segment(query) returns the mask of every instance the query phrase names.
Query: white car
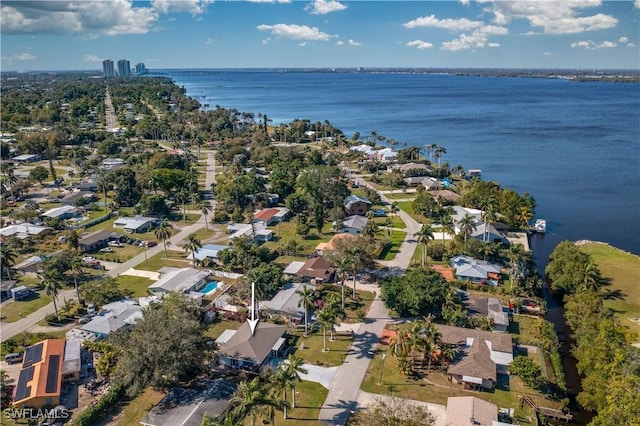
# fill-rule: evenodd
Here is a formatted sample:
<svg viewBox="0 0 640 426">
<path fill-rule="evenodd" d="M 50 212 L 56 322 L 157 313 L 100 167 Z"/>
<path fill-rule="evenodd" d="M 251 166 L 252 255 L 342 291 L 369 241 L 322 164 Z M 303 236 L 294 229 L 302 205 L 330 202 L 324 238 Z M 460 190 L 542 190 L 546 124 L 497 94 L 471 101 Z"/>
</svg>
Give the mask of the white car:
<svg viewBox="0 0 640 426">
<path fill-rule="evenodd" d="M 112 253 L 115 251 L 112 248 L 108 247 L 104 248 L 103 248 L 99 250 L 100 252 L 107 253 Z"/>
<path fill-rule="evenodd" d="M 108 246 L 113 247 L 121 247 L 123 246 L 120 242 L 116 241 L 110 241 L 108 244 Z"/>
</svg>

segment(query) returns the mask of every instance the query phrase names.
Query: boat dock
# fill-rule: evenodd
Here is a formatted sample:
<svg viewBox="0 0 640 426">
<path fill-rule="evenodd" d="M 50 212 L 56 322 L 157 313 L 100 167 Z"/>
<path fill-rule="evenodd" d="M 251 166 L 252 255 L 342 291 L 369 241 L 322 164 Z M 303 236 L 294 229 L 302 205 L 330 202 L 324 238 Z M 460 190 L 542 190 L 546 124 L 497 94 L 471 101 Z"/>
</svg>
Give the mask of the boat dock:
<svg viewBox="0 0 640 426">
<path fill-rule="evenodd" d="M 522 245 L 525 251 L 530 251 L 529 241 L 528 238 L 528 234 L 525 232 L 509 232 L 507 236 L 507 238 L 510 244 L 518 244 Z"/>
</svg>

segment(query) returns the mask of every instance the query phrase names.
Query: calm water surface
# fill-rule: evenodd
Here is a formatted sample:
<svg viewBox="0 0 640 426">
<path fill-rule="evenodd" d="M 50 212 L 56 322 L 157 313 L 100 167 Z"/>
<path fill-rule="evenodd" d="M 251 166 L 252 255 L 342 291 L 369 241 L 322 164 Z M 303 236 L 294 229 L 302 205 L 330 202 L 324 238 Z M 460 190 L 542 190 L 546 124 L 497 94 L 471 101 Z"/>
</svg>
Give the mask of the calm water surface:
<svg viewBox="0 0 640 426">
<path fill-rule="evenodd" d="M 327 119 L 350 138 L 357 130 L 364 137 L 373 131 L 406 144 L 418 146 L 434 143 L 445 146 L 448 152 L 441 160 L 467 168 L 480 168 L 484 179 L 493 180 L 516 191 L 532 193 L 537 202 L 536 217 L 547 219 L 549 234 L 533 237 L 532 244 L 540 267 L 544 267 L 548 255 L 559 241 L 588 239 L 608 242 L 617 247 L 640 254 L 640 84 L 584 83 L 547 79 L 474 77 L 424 74 L 315 73 L 264 71 L 245 72 L 176 70 L 163 72 L 203 104 L 266 114 L 276 124 L 297 118 L 323 122 Z"/>
</svg>

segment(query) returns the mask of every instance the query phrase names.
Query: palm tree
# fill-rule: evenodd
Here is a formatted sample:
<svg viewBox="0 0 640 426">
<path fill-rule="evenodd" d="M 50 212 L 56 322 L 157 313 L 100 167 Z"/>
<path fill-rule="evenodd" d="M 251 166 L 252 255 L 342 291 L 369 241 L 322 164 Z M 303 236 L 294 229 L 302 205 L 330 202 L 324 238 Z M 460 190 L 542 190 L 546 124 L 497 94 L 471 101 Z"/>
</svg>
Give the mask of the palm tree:
<svg viewBox="0 0 640 426">
<path fill-rule="evenodd" d="M 385 220 L 385 226 L 387 229 L 388 236 L 390 237 L 392 236 L 393 228 L 393 222 L 391 218 L 389 217 L 388 216 Z"/>
<path fill-rule="evenodd" d="M 463 237 L 465 243 L 470 235 L 471 236 L 472 232 L 477 229 L 476 222 L 474 217 L 468 214 L 464 214 L 466 215 L 459 221 L 458 225 L 460 229 L 460 233 L 464 236 Z"/>
<path fill-rule="evenodd" d="M 431 161 L 433 157 L 432 158 L 432 153 L 435 151 L 438 146 L 437 144 L 433 143 L 426 146 L 427 152 L 429 155 L 429 161 Z"/>
<path fill-rule="evenodd" d="M 205 200 L 201 203 L 201 211 L 205 218 L 205 225 L 207 232 L 208 230 L 208 221 L 207 217 L 209 212 L 211 212 L 212 208 L 212 207 L 209 201 Z"/>
<path fill-rule="evenodd" d="M 522 206 L 519 210 L 517 216 L 516 214 L 516 218 L 517 222 L 525 229 L 530 227 L 529 221 L 533 218 L 533 212 L 532 212 L 530 207 L 526 206 Z"/>
<path fill-rule="evenodd" d="M 11 246 L 7 244 L 0 245 L 0 267 L 4 267 L 8 277 L 11 281 L 11 268 L 15 263 L 15 259 L 17 255 L 15 251 Z"/>
<path fill-rule="evenodd" d="M 417 242 L 422 244 L 421 266 L 424 267 L 426 262 L 427 254 L 427 247 L 428 241 L 434 239 L 433 230 L 430 224 L 423 224 L 420 231 L 413 235 L 418 237 Z"/>
<path fill-rule="evenodd" d="M 415 366 L 415 355 L 420 349 L 425 348 L 428 342 L 424 337 L 422 333 L 422 325 L 418 323 L 414 323 L 409 330 L 408 335 L 408 344 L 410 348 L 412 362 Z"/>
<path fill-rule="evenodd" d="M 433 157 L 434 158 L 438 160 L 438 166 L 440 166 L 440 160 L 443 154 L 446 154 L 447 152 L 446 148 L 442 146 L 437 146 L 439 147 L 436 147 L 434 152 Z"/>
<path fill-rule="evenodd" d="M 186 223 L 187 220 L 186 209 L 186 203 L 189 201 L 190 197 L 190 193 L 188 189 L 186 188 L 182 188 L 176 195 L 176 200 L 180 202 L 182 202 L 181 203 L 183 207 L 183 219 Z"/>
<path fill-rule="evenodd" d="M 338 260 L 335 271 L 336 275 L 340 277 L 341 281 L 341 306 L 344 311 L 345 308 L 345 285 L 348 272 L 353 269 L 352 268 L 350 257 L 344 256 Z"/>
<path fill-rule="evenodd" d="M 271 398 L 268 394 L 268 390 L 260 381 L 260 377 L 256 377 L 250 381 L 246 380 L 240 383 L 235 396 L 231 399 L 230 403 L 233 407 L 233 412 L 237 415 L 239 419 L 243 419 L 250 414 L 252 421 L 252 426 L 256 425 L 257 416 L 261 413 L 264 408 L 269 406 L 279 408 L 282 404 L 278 401 Z"/>
<path fill-rule="evenodd" d="M 291 354 L 288 355 L 287 362 L 287 368 L 290 372 L 289 376 L 290 380 L 289 384 L 292 390 L 292 408 L 296 408 L 296 400 L 295 383 L 302 380 L 299 373 L 307 374 L 308 370 L 303 367 L 303 361 L 302 359 Z"/>
<path fill-rule="evenodd" d="M 54 309 L 59 321 L 59 315 L 57 305 L 57 300 L 59 291 L 61 288 L 61 284 L 63 278 L 58 270 L 54 269 L 48 269 L 41 274 L 41 284 L 44 288 L 45 293 L 49 296 L 51 296 L 54 304 Z"/>
<path fill-rule="evenodd" d="M 329 351 L 326 344 L 326 333 L 328 329 L 333 330 L 335 325 L 336 315 L 332 310 L 324 308 L 318 312 L 318 322 L 322 328 L 323 332 L 323 347 L 322 352 L 327 352 Z"/>
<path fill-rule="evenodd" d="M 390 210 L 393 215 L 397 214 L 399 210 L 399 207 L 397 202 L 393 202 L 390 207 Z"/>
<path fill-rule="evenodd" d="M 81 303 L 79 292 L 78 280 L 82 278 L 84 274 L 84 271 L 82 267 L 82 264 L 79 257 L 75 256 L 71 261 L 69 267 L 70 265 L 70 270 L 74 280 L 74 285 L 76 292 L 78 303 Z"/>
<path fill-rule="evenodd" d="M 304 335 L 307 336 L 308 334 L 308 314 L 309 306 L 313 305 L 314 299 L 314 291 L 305 284 L 300 290 L 296 290 L 296 294 L 300 296 L 298 307 L 303 304 L 304 308 L 305 331 Z"/>
<path fill-rule="evenodd" d="M 64 302 L 62 306 L 61 305 L 60 312 L 61 312 L 65 315 L 69 315 L 77 303 L 73 301 L 74 300 L 64 298 Z"/>
<path fill-rule="evenodd" d="M 403 328 L 396 328 L 396 335 L 391 339 L 390 344 L 392 352 L 396 357 L 402 357 L 406 356 L 409 351 L 410 346 L 409 341 L 409 334 L 407 330 Z"/>
<path fill-rule="evenodd" d="M 379 228 L 377 224 L 373 221 L 369 221 L 365 226 L 363 230 L 363 236 L 368 238 L 375 239 L 375 235 L 379 232 Z"/>
<path fill-rule="evenodd" d="M 79 249 L 79 236 L 76 230 L 72 230 L 69 236 L 68 237 L 68 243 L 69 247 L 73 249 L 77 252 Z"/>
<path fill-rule="evenodd" d="M 172 236 L 171 230 L 171 226 L 166 218 L 161 221 L 160 225 L 156 228 L 154 232 L 155 236 L 158 241 L 162 241 L 164 247 L 165 255 L 167 257 L 167 242 Z"/>
<path fill-rule="evenodd" d="M 444 214 L 440 219 L 440 223 L 442 227 L 442 239 L 444 244 L 445 237 L 445 234 L 451 235 L 455 233 L 455 229 L 454 224 L 452 218 L 448 214 Z"/>
<path fill-rule="evenodd" d="M 352 269 L 354 274 L 353 283 L 353 293 L 352 297 L 355 299 L 357 296 L 356 292 L 356 288 L 357 274 L 359 270 L 364 264 L 366 257 L 365 251 L 361 247 L 353 246 L 347 251 L 346 255 L 349 259 L 351 263 Z"/>
<path fill-rule="evenodd" d="M 192 257 L 193 264 L 194 268 L 196 263 L 196 258 L 195 256 L 202 247 L 202 244 L 195 233 L 192 233 L 187 236 L 187 242 L 181 246 L 187 254 L 191 253 Z"/>
<path fill-rule="evenodd" d="M 292 379 L 292 375 L 290 370 L 285 365 L 281 364 L 274 373 L 270 375 L 269 379 L 269 383 L 272 385 L 272 389 L 276 395 L 282 390 L 282 394 L 283 410 L 284 418 L 286 421 L 288 417 L 287 410 L 287 389 Z M 269 416 L 272 417 L 273 415 L 273 407 L 267 407 Z"/>
<path fill-rule="evenodd" d="M 602 277 L 600 272 L 596 264 L 590 261 L 585 265 L 584 280 L 584 289 L 592 291 L 597 291 L 600 287 L 602 283 Z"/>
</svg>

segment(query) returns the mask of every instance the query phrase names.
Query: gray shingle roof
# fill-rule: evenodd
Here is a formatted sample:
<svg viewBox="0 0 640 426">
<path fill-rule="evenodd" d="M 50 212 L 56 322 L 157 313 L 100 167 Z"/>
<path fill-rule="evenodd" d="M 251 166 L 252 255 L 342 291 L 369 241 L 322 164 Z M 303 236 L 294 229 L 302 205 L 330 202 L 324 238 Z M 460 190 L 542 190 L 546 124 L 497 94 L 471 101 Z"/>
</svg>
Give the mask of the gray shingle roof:
<svg viewBox="0 0 640 426">
<path fill-rule="evenodd" d="M 261 365 L 268 356 L 271 350 L 281 336 L 285 334 L 286 326 L 263 322 L 258 322 L 254 333 L 252 336 L 249 323 L 245 322 L 231 338 L 228 342 L 222 345 L 220 349 L 220 354 L 229 358 L 250 361 L 256 364 Z"/>
</svg>

